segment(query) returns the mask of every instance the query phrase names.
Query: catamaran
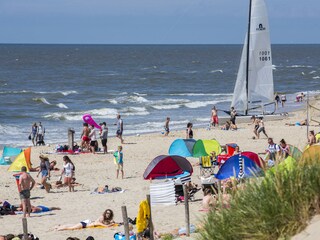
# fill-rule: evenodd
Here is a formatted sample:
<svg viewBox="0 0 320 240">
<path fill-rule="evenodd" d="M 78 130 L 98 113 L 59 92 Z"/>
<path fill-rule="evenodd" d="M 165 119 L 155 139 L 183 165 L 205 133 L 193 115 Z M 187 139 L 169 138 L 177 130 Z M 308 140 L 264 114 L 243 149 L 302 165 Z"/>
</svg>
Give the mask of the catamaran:
<svg viewBox="0 0 320 240">
<path fill-rule="evenodd" d="M 249 11 L 248 32 L 247 32 L 241 58 L 232 100 L 231 107 L 234 107 L 239 115 L 246 115 L 259 113 L 262 114 L 266 114 L 266 106 L 274 104 L 274 90 L 271 49 L 269 25 L 266 5 L 264 0 L 250 0 Z"/>
</svg>

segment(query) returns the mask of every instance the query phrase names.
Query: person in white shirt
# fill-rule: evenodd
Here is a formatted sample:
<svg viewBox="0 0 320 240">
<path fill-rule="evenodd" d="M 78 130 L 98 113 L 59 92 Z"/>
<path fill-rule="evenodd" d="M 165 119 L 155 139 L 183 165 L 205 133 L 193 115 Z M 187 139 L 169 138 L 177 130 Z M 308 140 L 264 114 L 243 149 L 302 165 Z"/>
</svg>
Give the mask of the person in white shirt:
<svg viewBox="0 0 320 240">
<path fill-rule="evenodd" d="M 274 162 L 275 162 L 281 151 L 280 146 L 274 143 L 272 138 L 268 138 L 268 144 L 269 144 L 266 150 L 266 153 L 270 154 L 269 155 L 269 160 L 273 161 Z"/>
<path fill-rule="evenodd" d="M 95 130 L 94 125 L 91 125 L 91 127 L 89 135 L 90 139 L 91 139 L 90 144 L 91 151 L 94 155 L 98 144 L 98 142 L 97 144 L 96 129 Z"/>
</svg>

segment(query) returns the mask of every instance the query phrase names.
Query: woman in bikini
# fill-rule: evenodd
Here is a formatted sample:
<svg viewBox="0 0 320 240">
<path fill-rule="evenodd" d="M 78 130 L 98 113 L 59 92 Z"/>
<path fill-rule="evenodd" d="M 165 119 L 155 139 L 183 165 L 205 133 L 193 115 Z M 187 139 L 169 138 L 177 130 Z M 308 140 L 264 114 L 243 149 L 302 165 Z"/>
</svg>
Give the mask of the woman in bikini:
<svg viewBox="0 0 320 240">
<path fill-rule="evenodd" d="M 73 225 L 68 225 L 58 226 L 54 228 L 59 231 L 66 230 L 73 230 L 85 228 L 101 226 L 105 227 L 109 227 L 114 225 L 115 223 L 113 219 L 113 215 L 114 216 L 112 209 L 108 209 L 104 211 L 104 212 L 97 220 L 93 221 L 92 221 L 88 219 L 80 222 L 80 223 Z"/>
</svg>

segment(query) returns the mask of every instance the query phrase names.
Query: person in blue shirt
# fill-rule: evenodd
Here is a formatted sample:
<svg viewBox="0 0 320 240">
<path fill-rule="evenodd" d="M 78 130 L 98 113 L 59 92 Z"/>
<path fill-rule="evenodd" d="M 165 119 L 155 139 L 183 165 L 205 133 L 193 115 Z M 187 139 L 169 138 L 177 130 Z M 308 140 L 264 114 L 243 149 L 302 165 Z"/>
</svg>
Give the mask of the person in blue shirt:
<svg viewBox="0 0 320 240">
<path fill-rule="evenodd" d="M 116 176 L 118 179 L 119 173 L 120 170 L 122 175 L 122 180 L 124 176 L 123 165 L 123 159 L 122 146 L 118 146 L 118 151 L 115 152 L 114 155 L 116 167 L 117 167 L 116 172 Z"/>
</svg>

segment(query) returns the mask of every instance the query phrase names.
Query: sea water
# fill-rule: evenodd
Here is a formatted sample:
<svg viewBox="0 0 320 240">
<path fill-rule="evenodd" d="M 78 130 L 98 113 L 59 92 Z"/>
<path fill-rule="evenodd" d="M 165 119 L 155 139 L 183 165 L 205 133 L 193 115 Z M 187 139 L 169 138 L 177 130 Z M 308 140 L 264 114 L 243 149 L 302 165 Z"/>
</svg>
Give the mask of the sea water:
<svg viewBox="0 0 320 240">
<path fill-rule="evenodd" d="M 0 49 L 0 122 L 1 146 L 28 146 L 32 144 L 28 138 L 32 123 L 41 121 L 46 130 L 45 143 L 65 143 L 67 139 L 67 128 L 74 128 L 78 141 L 82 128 L 82 116 L 88 112 L 99 123 L 105 121 L 109 128 L 109 136 L 115 136 L 115 125 L 117 112 L 121 114 L 124 122 L 124 135 L 141 134 L 151 132 L 161 133 L 167 116 L 171 117 L 170 130 L 185 128 L 188 122 L 192 122 L 195 127 L 208 127 L 211 109 L 214 104 L 219 109 L 229 110 L 243 45 L 21 45 L 1 44 Z M 319 93 L 320 87 L 320 45 L 273 45 L 274 83 L 276 92 L 287 94 L 288 99 L 287 104 L 297 108 L 300 103 L 294 103 L 295 95 L 299 92 Z M 224 112 L 219 111 L 220 116 Z"/>
</svg>

